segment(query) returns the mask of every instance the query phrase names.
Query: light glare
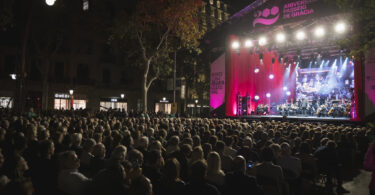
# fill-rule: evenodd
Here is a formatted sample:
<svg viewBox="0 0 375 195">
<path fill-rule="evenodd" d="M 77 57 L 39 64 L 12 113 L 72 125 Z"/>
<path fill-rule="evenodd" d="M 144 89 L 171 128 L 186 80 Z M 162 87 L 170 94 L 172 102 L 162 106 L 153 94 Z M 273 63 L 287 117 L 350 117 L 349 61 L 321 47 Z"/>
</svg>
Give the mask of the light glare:
<svg viewBox="0 0 375 195">
<path fill-rule="evenodd" d="M 245 47 L 248 48 L 252 47 L 253 45 L 252 41 L 250 40 L 246 40 L 245 43 Z"/>
<path fill-rule="evenodd" d="M 272 75 L 271 73 L 269 76 L 269 79 L 273 79 L 274 77 L 273 73 Z"/>
<path fill-rule="evenodd" d="M 259 45 L 262 46 L 266 45 L 267 43 L 267 39 L 264 37 L 260 37 L 259 40 Z"/>
<path fill-rule="evenodd" d="M 49 6 L 53 6 L 56 0 L 45 0 L 45 3 Z"/>
<path fill-rule="evenodd" d="M 298 33 L 297 31 L 296 37 L 298 40 L 302 40 L 305 39 L 306 36 L 304 32 L 300 31 Z"/>
<path fill-rule="evenodd" d="M 270 92 L 269 94 L 268 92 L 266 95 L 267 98 L 270 98 L 271 96 Z"/>
<path fill-rule="evenodd" d="M 277 33 L 276 40 L 276 41 L 280 43 L 284 42 L 286 38 L 285 35 L 286 34 L 280 33 L 278 35 Z"/>
<path fill-rule="evenodd" d="M 259 100 L 259 96 L 257 94 L 254 98 L 255 100 Z"/>
<path fill-rule="evenodd" d="M 237 41 L 234 41 L 232 44 L 232 48 L 234 49 L 238 49 L 240 45 L 241 44 Z"/>
<path fill-rule="evenodd" d="M 345 23 L 341 22 L 340 21 L 337 25 L 336 23 L 335 30 L 336 32 L 340 34 L 344 33 L 346 31 L 346 27 Z"/>
<path fill-rule="evenodd" d="M 315 30 L 315 34 L 317 37 L 321 37 L 325 35 L 325 31 L 323 27 L 319 27 Z"/>
</svg>

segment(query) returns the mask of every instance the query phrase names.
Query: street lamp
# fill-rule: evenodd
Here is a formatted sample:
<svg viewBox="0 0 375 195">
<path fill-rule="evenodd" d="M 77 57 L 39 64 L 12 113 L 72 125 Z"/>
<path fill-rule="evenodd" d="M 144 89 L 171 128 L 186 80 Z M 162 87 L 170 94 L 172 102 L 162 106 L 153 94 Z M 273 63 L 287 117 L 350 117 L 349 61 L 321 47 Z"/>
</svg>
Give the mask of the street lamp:
<svg viewBox="0 0 375 195">
<path fill-rule="evenodd" d="M 54 5 L 56 0 L 45 0 L 45 3 L 49 6 L 53 6 Z"/>
<path fill-rule="evenodd" d="M 71 109 L 75 109 L 73 108 L 74 106 L 74 99 L 73 95 L 74 91 L 75 90 L 71 89 L 70 88 L 69 93 L 71 97 Z"/>
<path fill-rule="evenodd" d="M 15 74 L 10 74 L 10 78 L 11 76 L 12 80 L 16 80 L 17 79 L 17 75 Z"/>
<path fill-rule="evenodd" d="M 123 94 L 120 95 L 122 99 L 126 96 Z"/>
<path fill-rule="evenodd" d="M 197 103 L 198 105 L 198 100 L 195 100 L 195 113 L 196 117 L 198 114 L 198 110 Z"/>
</svg>

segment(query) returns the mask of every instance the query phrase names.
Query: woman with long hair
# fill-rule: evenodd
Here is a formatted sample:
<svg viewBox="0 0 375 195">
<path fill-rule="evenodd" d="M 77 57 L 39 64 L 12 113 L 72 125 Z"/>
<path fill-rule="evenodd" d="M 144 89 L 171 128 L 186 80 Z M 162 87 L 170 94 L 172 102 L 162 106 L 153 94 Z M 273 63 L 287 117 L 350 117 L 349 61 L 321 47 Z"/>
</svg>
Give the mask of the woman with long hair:
<svg viewBox="0 0 375 195">
<path fill-rule="evenodd" d="M 208 154 L 207 161 L 207 175 L 206 179 L 211 183 L 217 186 L 221 186 L 224 185 L 225 179 L 225 174 L 223 170 L 221 168 L 221 160 L 220 155 L 216 152 L 211 152 Z"/>
</svg>

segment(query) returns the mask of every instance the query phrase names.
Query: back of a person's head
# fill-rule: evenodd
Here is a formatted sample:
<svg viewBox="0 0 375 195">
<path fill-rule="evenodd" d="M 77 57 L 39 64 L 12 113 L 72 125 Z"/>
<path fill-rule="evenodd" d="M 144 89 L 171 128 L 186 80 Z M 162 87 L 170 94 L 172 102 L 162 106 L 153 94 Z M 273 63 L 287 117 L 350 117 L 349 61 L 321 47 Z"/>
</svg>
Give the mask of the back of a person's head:
<svg viewBox="0 0 375 195">
<path fill-rule="evenodd" d="M 206 162 L 203 160 L 198 160 L 194 162 L 191 167 L 191 181 L 202 181 L 204 180 L 206 176 L 207 166 Z"/>
<path fill-rule="evenodd" d="M 168 146 L 177 146 L 179 143 L 179 137 L 177 136 L 172 136 L 168 141 Z"/>
<path fill-rule="evenodd" d="M 153 194 L 152 189 L 152 185 L 150 180 L 146 177 L 142 175 L 142 176 L 139 177 L 133 180 L 132 181 L 129 191 L 129 194 L 140 195 L 151 195 Z"/>
<path fill-rule="evenodd" d="M 164 175 L 167 180 L 174 181 L 180 177 L 180 165 L 179 161 L 175 158 L 171 158 L 166 161 L 163 172 L 164 172 Z"/>
<path fill-rule="evenodd" d="M 282 153 L 282 154 L 286 156 L 292 155 L 291 154 L 291 150 L 289 144 L 285 142 L 284 142 L 280 145 Z"/>
<path fill-rule="evenodd" d="M 94 145 L 96 145 L 96 141 L 94 139 L 90 138 L 86 140 L 83 146 L 83 149 L 86 151 L 92 152 L 91 151 Z"/>
<path fill-rule="evenodd" d="M 59 154 L 59 162 L 60 168 L 61 170 L 70 169 L 78 168 L 79 166 L 79 160 L 77 165 L 76 158 L 76 153 L 73 151 L 66 151 Z"/>
<path fill-rule="evenodd" d="M 100 158 L 104 158 L 105 156 L 105 148 L 104 144 L 100 143 L 99 143 L 95 145 L 94 144 L 92 151 L 92 155 L 95 157 Z"/>
<path fill-rule="evenodd" d="M 311 153 L 311 149 L 310 145 L 306 142 L 302 142 L 300 146 L 300 153 L 303 154 L 310 154 Z"/>
<path fill-rule="evenodd" d="M 71 143 L 74 145 L 79 146 L 81 144 L 82 140 L 82 134 L 80 133 L 74 133 L 73 135 L 72 133 L 71 139 Z"/>
<path fill-rule="evenodd" d="M 232 162 L 232 167 L 233 171 L 237 171 L 242 172 L 244 173 L 246 170 L 246 161 L 244 157 L 240 155 L 239 155 L 235 157 Z"/>
<path fill-rule="evenodd" d="M 122 145 L 117 145 L 119 146 L 116 146 L 114 150 L 113 150 L 111 155 L 111 159 L 121 161 L 119 162 L 123 162 L 125 159 L 127 153 L 127 149 L 126 147 Z"/>
<path fill-rule="evenodd" d="M 207 159 L 208 173 L 216 173 L 220 171 L 221 171 L 221 160 L 220 155 L 216 152 L 210 152 L 208 155 Z"/>
<path fill-rule="evenodd" d="M 273 160 L 274 159 L 274 155 L 272 149 L 269 147 L 265 147 L 262 151 L 262 156 L 264 161 L 268 161 L 268 162 Z"/>
<path fill-rule="evenodd" d="M 156 150 L 153 150 L 149 152 L 147 156 L 147 164 L 152 165 L 157 165 L 159 162 L 160 164 L 160 162 L 162 158 L 161 152 Z M 146 158 L 145 161 L 146 163 Z"/>
<path fill-rule="evenodd" d="M 45 140 L 41 142 L 40 141 L 39 150 L 40 148 L 40 153 L 41 157 L 45 157 L 49 155 L 53 155 L 54 153 L 54 143 L 50 140 Z"/>
<path fill-rule="evenodd" d="M 194 148 L 191 155 L 191 159 L 194 163 L 195 160 L 199 160 L 204 158 L 204 153 L 202 147 L 198 146 Z"/>
<path fill-rule="evenodd" d="M 218 153 L 222 153 L 223 152 L 225 147 L 225 143 L 222 141 L 218 141 L 216 145 L 216 150 Z"/>
<path fill-rule="evenodd" d="M 144 156 L 143 155 L 141 151 L 140 153 L 140 151 L 136 149 L 133 149 L 129 151 L 128 156 L 128 160 L 132 163 L 137 163 L 139 167 L 140 166 L 143 164 L 143 160 Z"/>
<path fill-rule="evenodd" d="M 17 180 L 13 180 L 8 183 L 7 184 L 0 192 L 5 195 L 30 195 L 34 194 L 34 189 L 33 185 L 31 181 L 26 179 L 15 179 Z"/>
</svg>

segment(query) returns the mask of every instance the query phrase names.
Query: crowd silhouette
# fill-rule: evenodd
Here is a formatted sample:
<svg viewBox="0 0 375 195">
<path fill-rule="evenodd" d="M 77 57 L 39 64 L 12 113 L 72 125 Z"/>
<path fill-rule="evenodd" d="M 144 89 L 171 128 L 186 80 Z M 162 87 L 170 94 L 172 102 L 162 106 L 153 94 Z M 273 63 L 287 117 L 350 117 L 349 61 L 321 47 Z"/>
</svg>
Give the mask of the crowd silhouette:
<svg viewBox="0 0 375 195">
<path fill-rule="evenodd" d="M 319 184 L 338 193 L 349 192 L 341 186 L 347 173 L 357 170 L 361 165 L 373 134 L 373 129 L 364 125 L 352 124 L 337 124 L 277 121 L 243 121 L 236 119 L 198 118 L 168 118 L 157 115 L 132 115 L 125 112 L 113 111 L 92 113 L 85 111 L 50 111 L 43 113 L 30 113 L 20 116 L 3 109 L 0 114 L 0 194 L 60 194 L 72 195 L 87 194 L 100 195 L 104 194 L 165 195 L 173 194 L 216 195 L 220 194 L 229 195 L 261 194 L 268 195 L 290 195 L 309 194 L 313 188 Z"/>
</svg>

